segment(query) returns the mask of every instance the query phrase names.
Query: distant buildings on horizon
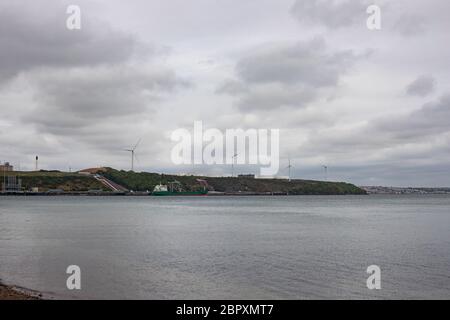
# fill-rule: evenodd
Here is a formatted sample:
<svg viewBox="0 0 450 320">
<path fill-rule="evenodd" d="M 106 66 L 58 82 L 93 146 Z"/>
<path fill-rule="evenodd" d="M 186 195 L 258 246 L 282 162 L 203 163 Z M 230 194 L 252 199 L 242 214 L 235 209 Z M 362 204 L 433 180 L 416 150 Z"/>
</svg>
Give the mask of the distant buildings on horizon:
<svg viewBox="0 0 450 320">
<path fill-rule="evenodd" d="M 14 171 L 14 169 L 12 165 L 8 162 L 4 162 L 3 164 L 0 164 L 0 172 L 9 172 Z"/>
<path fill-rule="evenodd" d="M 435 187 L 436 188 L 428 187 L 429 188 L 423 187 L 396 187 L 374 186 L 358 186 L 369 194 L 450 194 L 450 188 L 441 187 L 443 188 Z"/>
</svg>

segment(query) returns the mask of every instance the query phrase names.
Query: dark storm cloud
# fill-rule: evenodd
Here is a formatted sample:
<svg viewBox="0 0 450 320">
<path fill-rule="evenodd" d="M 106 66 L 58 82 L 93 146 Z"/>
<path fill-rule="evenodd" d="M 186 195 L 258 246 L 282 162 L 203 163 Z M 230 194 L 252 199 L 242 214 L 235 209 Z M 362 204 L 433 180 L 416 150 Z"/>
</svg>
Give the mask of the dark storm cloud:
<svg viewBox="0 0 450 320">
<path fill-rule="evenodd" d="M 407 86 L 406 91 L 409 95 L 421 96 L 425 96 L 433 92 L 435 88 L 436 83 L 435 79 L 432 76 L 422 75 L 417 78 L 411 83 Z"/>
<path fill-rule="evenodd" d="M 228 82 L 218 89 L 218 93 L 227 93 L 237 97 L 240 109 L 245 111 L 258 109 L 265 110 L 276 109 L 280 107 L 303 107 L 318 97 L 319 93 L 322 89 L 332 89 L 338 85 L 340 79 L 361 56 L 349 50 L 330 52 L 322 38 L 316 38 L 309 41 L 301 42 L 289 45 L 272 44 L 262 48 L 257 48 L 252 53 L 238 61 L 236 65 L 236 74 L 237 80 Z"/>
</svg>

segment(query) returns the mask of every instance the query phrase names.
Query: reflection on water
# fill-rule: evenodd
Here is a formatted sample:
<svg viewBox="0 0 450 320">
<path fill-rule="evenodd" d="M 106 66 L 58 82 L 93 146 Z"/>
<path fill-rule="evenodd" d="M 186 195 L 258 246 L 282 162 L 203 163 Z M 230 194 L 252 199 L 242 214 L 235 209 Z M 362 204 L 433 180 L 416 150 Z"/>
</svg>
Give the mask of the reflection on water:
<svg viewBox="0 0 450 320">
<path fill-rule="evenodd" d="M 4 281 L 44 292 L 52 296 L 68 298 L 167 299 L 241 299 L 404 298 L 450 299 L 450 197 L 443 195 L 406 196 L 310 196 L 288 197 L 182 197 L 178 198 L 136 197 L 0 197 L 0 278 Z M 66 267 L 75 264 L 82 269 L 82 291 L 66 290 Z M 382 274 L 382 290 L 368 290 L 366 286 L 366 268 L 373 264 L 380 265 Z"/>
</svg>

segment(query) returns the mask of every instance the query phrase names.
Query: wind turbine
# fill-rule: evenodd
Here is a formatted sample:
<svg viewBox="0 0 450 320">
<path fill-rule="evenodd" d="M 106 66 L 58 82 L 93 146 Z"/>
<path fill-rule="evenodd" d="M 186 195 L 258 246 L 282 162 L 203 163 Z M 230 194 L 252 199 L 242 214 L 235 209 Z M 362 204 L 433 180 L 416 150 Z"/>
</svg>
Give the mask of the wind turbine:
<svg viewBox="0 0 450 320">
<path fill-rule="evenodd" d="M 232 177 L 234 177 L 234 162 L 236 158 L 238 155 L 239 154 L 235 153 L 232 158 Z"/>
<path fill-rule="evenodd" d="M 329 180 L 328 179 L 327 173 L 328 169 L 328 166 L 324 165 L 321 166 L 324 168 L 325 174 L 325 181 Z"/>
<path fill-rule="evenodd" d="M 125 149 L 124 151 L 130 152 L 131 154 L 131 171 L 134 171 L 134 160 L 136 156 L 135 155 L 135 151 L 139 144 L 141 140 L 140 138 L 137 143 L 130 149 Z"/>
<path fill-rule="evenodd" d="M 285 168 L 287 168 L 289 173 L 288 176 L 288 180 L 290 183 L 291 179 L 291 168 L 293 168 L 292 164 L 291 166 L 290 156 L 288 159 L 288 166 Z"/>
</svg>

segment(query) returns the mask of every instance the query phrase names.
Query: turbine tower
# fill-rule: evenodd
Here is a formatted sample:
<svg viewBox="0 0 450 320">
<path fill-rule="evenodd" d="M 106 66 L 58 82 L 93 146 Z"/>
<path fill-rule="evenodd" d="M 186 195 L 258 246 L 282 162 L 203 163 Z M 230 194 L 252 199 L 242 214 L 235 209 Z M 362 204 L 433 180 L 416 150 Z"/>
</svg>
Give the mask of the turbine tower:
<svg viewBox="0 0 450 320">
<path fill-rule="evenodd" d="M 291 179 L 291 168 L 293 168 L 292 164 L 291 166 L 290 156 L 288 159 L 288 166 L 285 168 L 287 168 L 289 173 L 288 174 L 288 180 L 290 183 Z"/>
<path fill-rule="evenodd" d="M 239 154 L 235 153 L 232 158 L 232 177 L 234 177 L 234 162 L 236 158 L 238 155 Z"/>
<path fill-rule="evenodd" d="M 131 171 L 134 171 L 134 160 L 136 156 L 135 155 L 136 148 L 137 148 L 141 140 L 140 138 L 137 143 L 130 149 L 125 149 L 124 151 L 130 152 L 131 154 Z"/>
<path fill-rule="evenodd" d="M 323 169 L 324 167 L 325 177 L 325 181 L 328 181 L 328 175 L 327 174 L 328 170 L 328 166 L 326 165 L 322 165 Z"/>
</svg>

